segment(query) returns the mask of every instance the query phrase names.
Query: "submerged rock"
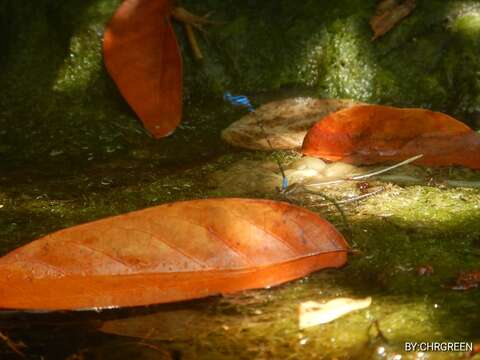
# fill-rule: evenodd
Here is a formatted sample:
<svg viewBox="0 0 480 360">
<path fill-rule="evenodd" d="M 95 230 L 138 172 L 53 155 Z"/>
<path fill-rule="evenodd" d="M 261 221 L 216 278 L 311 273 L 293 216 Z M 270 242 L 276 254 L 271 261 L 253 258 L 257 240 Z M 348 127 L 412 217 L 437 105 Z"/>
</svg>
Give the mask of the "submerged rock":
<svg viewBox="0 0 480 360">
<path fill-rule="evenodd" d="M 227 142 L 235 146 L 258 150 L 285 149 L 291 149 L 300 148 L 307 131 L 319 120 L 323 117 L 333 112 L 360 104 L 361 103 L 352 100 L 342 99 L 317 99 L 306 97 L 298 97 L 273 102 L 263 105 L 254 113 L 250 113 L 232 124 L 222 132 L 222 138 Z M 270 140 L 271 148 L 268 143 Z"/>
</svg>

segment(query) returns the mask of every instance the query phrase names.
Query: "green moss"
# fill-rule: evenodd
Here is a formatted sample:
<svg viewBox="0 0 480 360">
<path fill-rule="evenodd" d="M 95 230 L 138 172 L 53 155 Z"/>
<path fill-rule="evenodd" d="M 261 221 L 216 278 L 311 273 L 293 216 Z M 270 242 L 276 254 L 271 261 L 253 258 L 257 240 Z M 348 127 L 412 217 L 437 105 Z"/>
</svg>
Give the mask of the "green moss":
<svg viewBox="0 0 480 360">
<path fill-rule="evenodd" d="M 470 40 L 477 41 L 480 33 L 480 9 L 476 9 L 477 11 L 469 12 L 458 16 L 458 18 L 453 21 L 451 25 L 452 30 L 457 33 L 461 33 Z"/>
<path fill-rule="evenodd" d="M 121 0 L 71 0 L 64 2 L 49 0 L 8 0 L 0 2 L 0 85 L 2 92 L 0 99 L 0 253 L 4 253 L 35 238 L 67 226 L 175 200 L 231 195 L 282 197 L 278 194 L 246 193 L 234 188 L 217 188 L 207 181 L 210 175 L 238 160 L 273 159 L 269 154 L 237 151 L 221 143 L 219 131 L 245 112 L 225 105 L 220 97 L 225 90 L 251 93 L 254 102 L 259 104 L 281 95 L 258 92 L 288 87 L 290 96 L 303 92 L 407 106 L 424 106 L 449 112 L 462 118 L 480 110 L 478 1 L 426 0 L 419 2 L 413 14 L 385 36 L 372 43 L 368 21 L 374 10 L 375 0 L 299 1 L 285 0 L 253 1 L 215 0 L 185 0 L 183 4 L 200 15 L 214 9 L 212 18 L 225 24 L 210 26 L 208 35 L 199 39 L 206 60 L 202 64 L 192 60 L 181 25 L 175 27 L 184 55 L 185 120 L 173 136 L 157 142 L 149 138 L 108 77 L 101 61 L 102 29 Z M 152 349 L 179 352 L 186 358 L 299 358 L 372 358 L 382 346 L 390 357 L 402 352 L 403 341 L 438 340 L 478 340 L 480 292 L 459 293 L 448 288 L 459 271 L 478 269 L 480 250 L 480 193 L 478 189 L 446 189 L 422 185 L 407 187 L 387 185 L 385 192 L 360 203 L 345 207 L 352 232 L 350 240 L 360 251 L 344 269 L 321 272 L 277 289 L 253 292 L 261 304 L 241 303 L 242 296 L 195 303 L 202 311 L 211 313 L 216 320 L 234 322 L 231 328 L 204 329 L 189 343 L 152 342 Z M 28 348 L 58 357 L 58 349 L 63 349 L 65 357 L 77 352 L 82 356 L 118 353 L 118 349 L 135 347 L 144 357 L 159 355 L 139 351 L 140 343 L 113 336 L 100 337 L 97 330 L 79 334 L 78 323 L 52 339 L 50 331 L 36 331 L 30 327 L 18 331 L 18 338 L 30 340 L 50 336 Z M 305 300 L 373 295 L 373 306 L 327 325 L 300 332 L 297 327 L 297 305 Z M 478 172 L 444 169 L 441 176 L 478 179 Z M 333 209 L 320 209 L 322 215 L 345 231 L 340 217 Z M 368 334 L 375 319 L 388 340 L 388 344 Z M 414 269 L 426 263 L 435 269 L 431 277 L 419 277 Z M 351 189 L 333 188 L 335 196 L 345 196 Z M 430 358 L 455 358 L 455 354 L 432 354 Z M 290 153 L 281 153 L 284 163 L 295 157 Z M 0 358 L 9 352 L 0 348 Z M 438 174 L 429 170 L 424 177 Z"/>
<path fill-rule="evenodd" d="M 284 1 L 240 2 L 232 0 L 199 2 L 195 0 L 185 0 L 183 5 L 200 14 L 214 10 L 213 18 L 222 23 L 208 27 L 208 35 L 199 39 L 206 60 L 201 64 L 193 60 L 181 26 L 176 26 L 184 59 L 186 122 L 195 115 L 189 111 L 205 99 L 220 98 L 224 91 L 256 92 L 284 87 L 310 87 L 318 96 L 351 97 L 359 100 L 408 106 L 422 106 L 449 112 L 465 120 L 480 109 L 480 82 L 477 57 L 480 45 L 477 39 L 479 4 L 473 1 L 448 1 L 428 0 L 419 4 L 412 15 L 379 40 L 372 42 L 368 22 L 375 8 L 375 1 L 345 0 L 335 2 L 321 1 L 305 1 L 300 4 Z M 0 101 L 0 154 L 8 161 L 52 162 L 57 160 L 55 154 L 82 161 L 91 157 L 106 158 L 150 143 L 136 117 L 123 101 L 106 73 L 102 63 L 101 40 L 104 26 L 120 2 L 116 0 L 72 0 L 63 3 L 47 0 L 34 2 L 9 0 L 2 3 L 1 21 L 2 41 L 0 83 L 2 94 Z M 179 131 L 178 145 L 184 137 L 195 138 L 193 131 Z M 222 120 L 214 120 L 216 126 L 222 126 Z"/>
</svg>

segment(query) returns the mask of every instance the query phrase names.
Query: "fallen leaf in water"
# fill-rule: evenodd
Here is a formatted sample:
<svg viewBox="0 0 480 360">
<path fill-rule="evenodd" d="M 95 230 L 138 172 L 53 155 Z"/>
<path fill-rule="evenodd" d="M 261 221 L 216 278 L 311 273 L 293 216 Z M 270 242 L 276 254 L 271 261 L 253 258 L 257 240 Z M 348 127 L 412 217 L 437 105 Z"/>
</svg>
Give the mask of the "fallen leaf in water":
<svg viewBox="0 0 480 360">
<path fill-rule="evenodd" d="M 299 307 L 299 327 L 302 329 L 330 322 L 351 312 L 369 307 L 372 301 L 371 297 L 368 297 L 364 299 L 338 298 L 325 303 L 321 303 L 314 301 L 303 302 Z"/>
<path fill-rule="evenodd" d="M 423 153 L 424 156 L 414 163 L 431 166 L 441 166 L 460 165 L 480 170 L 480 136 L 466 125 L 448 115 L 423 109 L 404 109 L 392 107 L 375 105 L 360 105 L 331 114 L 318 121 L 311 129 L 305 138 L 302 150 L 305 155 L 314 156 L 334 161 L 341 161 L 354 164 L 372 164 L 386 162 L 399 162 Z"/>
<path fill-rule="evenodd" d="M 276 101 L 263 105 L 254 112 L 244 116 L 239 120 L 235 122 L 222 132 L 222 138 L 227 142 L 233 145 L 250 149 L 264 150 L 281 149 L 293 149 L 301 147 L 304 138 L 309 128 L 320 118 L 332 112 L 360 104 L 352 100 L 332 99 L 316 99 L 305 97 L 299 97 Z"/>
<path fill-rule="evenodd" d="M 148 131 L 156 138 L 165 137 L 172 133 L 179 123 L 182 115 L 182 61 L 175 34 L 170 21 L 172 2 L 168 0 L 129 0 L 122 3 L 112 18 L 105 31 L 103 46 L 104 59 L 107 70 L 125 99 L 139 117 Z"/>
<path fill-rule="evenodd" d="M 471 272 L 464 272 L 460 273 L 457 279 L 455 284 L 452 288 L 452 289 L 457 290 L 467 290 L 471 289 L 476 288 L 480 285 L 480 271 L 473 271 Z"/>
<path fill-rule="evenodd" d="M 374 33 L 373 40 L 375 40 L 389 31 L 403 19 L 409 15 L 412 12 L 416 5 L 416 0 L 407 0 L 399 2 L 401 0 L 383 0 L 378 5 L 375 14 L 370 21 L 370 25 Z"/>
<path fill-rule="evenodd" d="M 52 234 L 11 252 L 0 259 L 0 308 L 46 310 L 109 308 L 172 302 L 277 285 L 298 278 L 325 267 L 340 267 L 346 262 L 348 246 L 342 235 L 329 223 L 308 210 L 285 203 L 266 200 L 232 199 L 209 199 L 172 203 L 69 228 Z"/>
</svg>

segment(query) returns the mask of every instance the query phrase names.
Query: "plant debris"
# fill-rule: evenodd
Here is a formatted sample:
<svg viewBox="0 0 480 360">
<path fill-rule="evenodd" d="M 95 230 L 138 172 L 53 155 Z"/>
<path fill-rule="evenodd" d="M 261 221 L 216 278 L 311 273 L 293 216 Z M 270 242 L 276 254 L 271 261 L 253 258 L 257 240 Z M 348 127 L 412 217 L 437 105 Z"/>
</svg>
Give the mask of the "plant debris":
<svg viewBox="0 0 480 360">
<path fill-rule="evenodd" d="M 222 132 L 222 139 L 228 143 L 235 146 L 255 150 L 292 149 L 300 148 L 307 132 L 316 122 L 332 112 L 362 104 L 353 100 L 345 99 L 318 99 L 307 97 L 298 97 L 270 102 L 259 107 L 255 112 L 247 114 L 237 121 L 232 124 Z M 258 126 L 260 122 L 263 126 Z"/>
<path fill-rule="evenodd" d="M 0 340 L 2 340 L 8 347 L 9 348 L 18 355 L 24 359 L 25 355 L 21 350 L 21 349 L 26 348 L 26 345 L 22 342 L 15 342 L 8 337 L 8 336 L 1 332 L 0 333 Z"/>
<path fill-rule="evenodd" d="M 299 327 L 302 329 L 330 322 L 342 316 L 354 311 L 367 308 L 371 305 L 372 297 L 368 297 L 363 299 L 340 298 L 334 299 L 325 303 L 321 303 L 314 301 L 307 301 L 299 305 Z"/>
<path fill-rule="evenodd" d="M 376 12 L 370 21 L 370 25 L 374 33 L 372 40 L 375 40 L 388 32 L 412 12 L 416 5 L 416 0 L 406 0 L 400 3 L 398 0 L 382 0 L 377 6 Z"/>
<path fill-rule="evenodd" d="M 452 288 L 452 289 L 457 290 L 468 290 L 479 287 L 480 281 L 480 271 L 472 271 L 470 272 L 461 272 L 458 277 L 455 284 Z"/>
<path fill-rule="evenodd" d="M 427 264 L 428 265 L 422 265 L 418 267 L 417 266 L 416 272 L 418 276 L 430 276 L 434 274 L 434 270 L 432 266 Z"/>
</svg>

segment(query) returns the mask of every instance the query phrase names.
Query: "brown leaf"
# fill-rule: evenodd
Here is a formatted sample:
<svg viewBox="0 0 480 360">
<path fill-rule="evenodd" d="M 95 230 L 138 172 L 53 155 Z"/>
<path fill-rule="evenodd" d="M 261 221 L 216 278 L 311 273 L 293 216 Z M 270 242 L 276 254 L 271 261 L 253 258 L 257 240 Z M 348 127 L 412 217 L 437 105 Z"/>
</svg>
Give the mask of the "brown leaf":
<svg viewBox="0 0 480 360">
<path fill-rule="evenodd" d="M 253 113 L 246 115 L 239 120 L 233 123 L 226 129 L 222 133 L 222 139 L 233 145 L 250 149 L 262 150 L 283 149 L 291 149 L 300 148 L 304 138 L 309 128 L 314 125 L 318 119 L 336 111 L 356 105 L 361 103 L 352 100 L 344 99 L 317 99 L 306 97 L 297 97 L 271 102 L 261 106 Z"/>
<path fill-rule="evenodd" d="M 302 150 L 305 155 L 315 156 L 334 161 L 340 161 L 356 164 L 370 164 L 402 161 L 423 153 L 424 156 L 414 163 L 432 166 L 441 166 L 460 165 L 480 170 L 480 136 L 466 125 L 448 115 L 423 109 L 404 109 L 375 105 L 364 105 L 350 108 L 328 115 L 315 124 L 308 133 L 304 141 Z"/>
<path fill-rule="evenodd" d="M 327 267 L 340 267 L 346 262 L 348 246 L 341 234 L 329 223 L 308 210 L 285 203 L 263 200 L 233 199 L 211 199 L 172 203 L 65 229 L 28 244 L 0 258 L 0 309 L 23 309 L 46 310 L 103 308 L 133 306 L 172 302 L 275 285 L 305 276 L 314 271 Z"/>
<path fill-rule="evenodd" d="M 460 273 L 456 281 L 456 283 L 452 288 L 455 290 L 467 290 L 471 289 L 476 288 L 479 286 L 480 282 L 480 271 L 472 271 L 470 272 L 464 272 Z"/>
<path fill-rule="evenodd" d="M 375 40 L 389 31 L 397 24 L 412 12 L 416 5 L 416 0 L 405 0 L 400 3 L 396 0 L 383 0 L 378 5 L 375 14 L 370 21 L 370 25 L 374 33 L 372 40 Z"/>
<path fill-rule="evenodd" d="M 170 17 L 172 9 L 170 0 L 127 0 L 122 3 L 107 26 L 104 36 L 103 51 L 106 68 L 118 87 L 123 96 L 142 121 L 147 130 L 156 138 L 165 137 L 172 133 L 181 120 L 182 110 L 182 62 L 176 38 L 170 21 Z"/>
</svg>

